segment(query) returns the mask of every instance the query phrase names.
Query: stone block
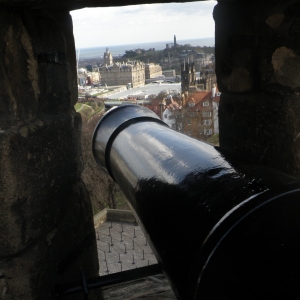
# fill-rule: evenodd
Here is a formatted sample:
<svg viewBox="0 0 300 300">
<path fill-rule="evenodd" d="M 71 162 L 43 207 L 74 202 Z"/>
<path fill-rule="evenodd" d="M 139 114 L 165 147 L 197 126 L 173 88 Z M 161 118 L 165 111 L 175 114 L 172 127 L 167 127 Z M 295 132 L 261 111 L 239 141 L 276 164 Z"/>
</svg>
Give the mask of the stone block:
<svg viewBox="0 0 300 300">
<path fill-rule="evenodd" d="M 256 21 L 251 10 L 251 4 L 247 2 L 236 1 L 223 3 L 223 0 L 214 9 L 215 28 L 216 42 L 215 46 L 216 58 L 216 71 L 218 82 L 218 87 L 220 91 L 237 93 L 246 92 L 250 92 L 258 89 L 257 78 L 259 78 L 259 74 L 257 66 L 258 62 L 258 43 L 255 22 Z"/>
<path fill-rule="evenodd" d="M 222 94 L 219 109 L 220 139 L 220 147 L 226 150 L 238 154 L 253 163 L 266 165 L 294 175 L 298 175 L 300 166 L 299 143 L 300 122 L 298 116 L 300 112 L 299 96 L 280 96 L 264 94 L 248 95 L 234 95 Z"/>
<path fill-rule="evenodd" d="M 55 299 L 55 284 L 80 280 L 80 271 L 84 271 L 87 277 L 98 276 L 98 260 L 90 199 L 81 180 L 82 165 L 80 141 L 81 117 L 75 111 L 73 106 L 77 100 L 76 59 L 71 17 L 67 11 L 24 10 L 2 9 L 0 13 L 0 30 L 4 40 L 0 47 L 0 198 L 0 298 L 11 299 Z M 90 299 L 101 299 L 94 292 Z M 11 5 L 13 1 L 1 1 L 0 6 L 6 3 Z M 81 294 L 70 299 L 81 299 Z"/>
</svg>

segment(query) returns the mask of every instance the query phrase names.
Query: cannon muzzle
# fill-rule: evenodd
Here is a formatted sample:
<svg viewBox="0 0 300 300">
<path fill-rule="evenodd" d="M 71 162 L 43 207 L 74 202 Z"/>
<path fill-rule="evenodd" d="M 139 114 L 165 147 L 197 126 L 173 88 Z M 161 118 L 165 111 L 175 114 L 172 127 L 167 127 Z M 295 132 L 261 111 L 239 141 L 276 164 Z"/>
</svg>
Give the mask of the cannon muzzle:
<svg viewBox="0 0 300 300">
<path fill-rule="evenodd" d="M 300 297 L 299 276 L 300 248 L 300 184 L 298 179 L 265 167 L 242 161 L 223 152 L 219 149 L 172 130 L 151 111 L 143 107 L 135 105 L 127 105 L 111 109 L 105 114 L 96 127 L 93 138 L 93 151 L 96 161 L 118 184 L 127 198 L 142 228 L 178 299 L 219 299 L 270 299 L 274 298 L 295 299 Z"/>
</svg>

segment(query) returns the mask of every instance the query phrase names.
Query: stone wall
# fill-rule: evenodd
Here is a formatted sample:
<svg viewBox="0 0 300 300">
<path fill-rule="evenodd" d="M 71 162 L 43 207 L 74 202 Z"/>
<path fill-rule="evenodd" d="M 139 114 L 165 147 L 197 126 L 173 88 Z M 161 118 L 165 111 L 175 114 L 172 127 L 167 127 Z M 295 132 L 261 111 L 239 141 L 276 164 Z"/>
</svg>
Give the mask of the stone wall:
<svg viewBox="0 0 300 300">
<path fill-rule="evenodd" d="M 80 279 L 80 271 L 84 270 L 87 277 L 97 276 L 97 254 L 90 201 L 80 177 L 82 169 L 80 154 L 80 116 L 76 114 L 73 107 L 77 99 L 76 61 L 71 19 L 67 10 L 88 6 L 108 6 L 140 3 L 144 1 L 115 1 L 83 0 L 79 1 L 65 0 L 0 0 L 0 30 L 3 41 L 0 45 L 0 273 L 0 299 L 55 299 L 55 284 Z M 299 175 L 300 159 L 299 151 L 300 123 L 299 119 L 300 63 L 299 43 L 300 39 L 300 0 L 253 1 L 247 0 L 220 0 L 214 12 L 216 24 L 216 68 L 219 89 L 222 93 L 219 112 L 220 126 L 220 146 L 224 149 L 246 157 L 255 164 L 265 164 L 291 174 Z M 101 297 L 91 293 L 89 299 Z"/>
<path fill-rule="evenodd" d="M 81 119 L 73 107 L 77 100 L 76 67 L 75 51 L 71 18 L 68 12 L 60 12 L 0 9 L 0 31 L 4 40 L 0 45 L 0 196 L 0 298 L 8 300 L 13 299 L 55 299 L 55 283 L 69 282 L 80 279 L 80 271 L 84 270 L 88 278 L 98 275 L 98 262 L 93 224 L 91 204 L 84 185 L 81 180 L 82 165 L 80 155 L 80 137 Z M 94 294 L 91 299 L 99 298 Z"/>
<path fill-rule="evenodd" d="M 300 17 L 299 13 L 300 1 L 286 1 L 280 0 L 268 2 L 262 1 L 225 1 L 220 0 L 214 11 L 214 16 L 216 24 L 216 70 L 219 89 L 222 93 L 219 112 L 220 128 L 220 147 L 229 151 L 237 153 L 246 157 L 255 163 L 264 164 L 294 175 L 298 175 L 300 166 L 300 116 L 300 53 L 299 49 L 300 35 Z"/>
</svg>

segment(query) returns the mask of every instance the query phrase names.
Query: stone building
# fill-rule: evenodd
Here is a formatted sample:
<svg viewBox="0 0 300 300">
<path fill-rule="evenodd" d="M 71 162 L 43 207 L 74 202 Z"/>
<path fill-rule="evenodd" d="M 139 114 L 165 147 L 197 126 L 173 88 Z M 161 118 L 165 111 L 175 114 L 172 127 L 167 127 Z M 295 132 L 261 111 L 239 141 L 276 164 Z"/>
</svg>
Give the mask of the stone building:
<svg viewBox="0 0 300 300">
<path fill-rule="evenodd" d="M 220 93 L 216 94 L 216 88 L 214 87 L 211 92 L 199 91 L 186 95 L 182 95 L 188 99 L 182 99 L 182 106 L 181 106 L 171 98 L 171 101 L 166 100 L 167 104 L 163 114 L 163 121 L 173 129 L 174 129 L 199 140 L 207 140 L 212 135 L 219 132 L 217 119 L 218 115 L 218 106 L 220 97 Z"/>
<path fill-rule="evenodd" d="M 190 63 L 185 61 L 181 64 L 181 86 L 182 94 L 188 93 L 192 93 L 202 91 L 210 92 L 212 89 L 215 84 L 216 86 L 216 78 L 215 74 L 208 74 L 208 72 L 202 75 L 201 78 L 196 80 L 195 64 L 194 62 Z"/>
<path fill-rule="evenodd" d="M 87 72 L 87 78 L 89 79 L 88 82 L 90 82 L 90 85 L 97 84 L 100 82 L 100 72 L 94 71 L 94 70 L 93 68 L 93 72 Z"/>
<path fill-rule="evenodd" d="M 82 166 L 80 145 L 81 117 L 75 111 L 74 106 L 78 99 L 75 42 L 74 44 L 72 21 L 68 11 L 85 7 L 130 5 L 149 3 L 145 1 L 53 0 L 0 0 L 1 43 L 0 48 L 0 273 L 0 295 L 1 299 L 46 300 L 56 299 L 56 284 L 80 280 L 82 270 L 88 279 L 97 276 L 99 267 L 91 203 L 81 178 Z M 214 10 L 216 47 L 216 71 L 219 89 L 222 93 L 219 108 L 220 150 L 245 158 L 250 170 L 272 168 L 274 174 L 287 174 L 298 184 L 300 171 L 300 56 L 299 52 L 300 34 L 300 0 L 276 0 L 272 1 L 250 0 L 219 0 Z M 264 222 L 244 229 L 253 233 L 253 242 L 226 252 L 226 271 L 212 273 L 227 282 L 220 286 L 213 285 L 206 299 L 241 299 L 268 299 L 272 298 L 299 299 L 299 221 L 300 209 L 298 202 L 283 201 L 281 205 L 265 216 Z M 251 265 L 244 266 L 242 271 L 230 269 L 237 250 L 243 253 L 248 249 L 253 252 L 247 256 L 250 262 L 260 262 L 260 266 L 255 265 L 255 273 L 252 277 Z M 189 272 L 196 272 L 198 260 L 191 266 L 183 259 L 177 259 L 174 263 L 174 270 L 180 270 L 182 276 L 178 280 L 189 291 Z M 182 222 L 172 220 L 173 213 L 165 213 L 162 227 L 171 224 L 170 234 L 177 234 L 176 238 L 181 239 Z M 185 244 L 185 253 L 177 253 L 178 258 L 184 258 L 198 236 L 191 225 L 189 230 L 194 238 L 185 243 L 180 240 L 177 244 Z M 265 271 L 276 272 L 286 265 L 284 272 L 279 272 L 273 283 L 269 282 Z M 95 290 L 89 292 L 89 299 L 100 299 Z M 259 186 L 260 182 L 253 177 L 249 187 Z M 63 299 L 83 299 L 81 293 Z M 270 223 L 272 235 L 263 234 Z M 232 298 L 226 294 L 236 290 L 237 298 Z M 256 284 L 249 287 L 248 282 L 253 283 L 246 275 L 250 274 Z M 223 188 L 233 192 L 234 188 L 225 184 Z M 267 171 L 264 175 L 267 180 L 273 178 Z M 270 248 L 260 247 L 261 241 Z M 221 237 L 229 231 L 219 231 Z M 193 212 L 182 211 L 191 217 Z M 151 222 L 157 221 L 156 217 L 151 216 Z M 170 200 L 170 207 L 177 204 Z"/>
<path fill-rule="evenodd" d="M 124 85 L 130 83 L 132 87 L 144 86 L 145 82 L 145 66 L 142 62 L 138 61 L 133 61 L 126 63 L 120 63 L 118 62 L 111 65 L 107 65 L 100 68 L 101 83 L 109 86 Z"/>
<path fill-rule="evenodd" d="M 109 86 L 120 85 L 126 85 L 130 83 L 132 87 L 136 87 L 141 86 L 145 84 L 145 79 L 155 78 L 156 77 L 162 75 L 162 69 L 160 65 L 152 63 L 145 64 L 139 61 L 129 61 L 125 63 L 119 63 L 121 62 L 114 63 L 112 55 L 107 48 L 104 54 L 104 62 L 103 66 L 99 68 L 100 75 L 101 79 L 101 83 Z"/>
<path fill-rule="evenodd" d="M 162 75 L 162 67 L 158 64 L 151 63 L 147 63 L 146 65 L 145 63 L 145 79 L 149 79 L 157 77 L 161 75 Z"/>
<path fill-rule="evenodd" d="M 218 133 L 218 128 L 214 128 L 217 124 L 216 120 L 218 115 L 218 106 L 216 105 L 219 101 L 220 96 L 216 96 L 215 92 L 195 92 L 190 95 L 183 110 L 182 125 L 183 133 L 200 140 L 207 140 L 207 138 L 216 133 Z"/>
<path fill-rule="evenodd" d="M 162 71 L 162 75 L 164 75 L 166 77 L 175 77 L 176 75 L 176 70 L 174 69 L 170 69 L 172 70 L 164 70 Z"/>
<path fill-rule="evenodd" d="M 99 68 L 101 84 L 105 84 L 109 86 L 124 85 L 131 84 L 131 87 L 136 87 L 145 85 L 145 63 L 138 61 L 131 61 L 124 63 L 116 62 L 115 64 L 113 61 L 112 55 L 107 48 L 104 54 L 104 65 Z"/>
</svg>

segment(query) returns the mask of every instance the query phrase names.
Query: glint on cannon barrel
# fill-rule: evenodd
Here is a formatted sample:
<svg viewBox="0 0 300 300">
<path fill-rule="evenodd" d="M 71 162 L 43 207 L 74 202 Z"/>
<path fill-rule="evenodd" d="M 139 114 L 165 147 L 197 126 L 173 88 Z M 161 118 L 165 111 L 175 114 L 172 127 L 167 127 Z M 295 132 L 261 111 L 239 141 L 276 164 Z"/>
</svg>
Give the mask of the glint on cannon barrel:
<svg viewBox="0 0 300 300">
<path fill-rule="evenodd" d="M 159 119 L 157 115 L 146 108 L 135 105 L 124 105 L 110 110 L 105 114 L 96 127 L 93 138 L 93 153 L 97 162 L 118 184 L 126 196 L 154 252 L 178 299 L 267 299 L 282 297 L 286 299 L 300 296 L 299 282 L 300 224 L 300 184 L 298 179 L 269 168 L 242 161 L 215 147 L 188 137 L 171 129 Z"/>
</svg>

